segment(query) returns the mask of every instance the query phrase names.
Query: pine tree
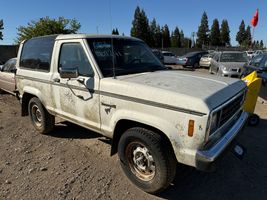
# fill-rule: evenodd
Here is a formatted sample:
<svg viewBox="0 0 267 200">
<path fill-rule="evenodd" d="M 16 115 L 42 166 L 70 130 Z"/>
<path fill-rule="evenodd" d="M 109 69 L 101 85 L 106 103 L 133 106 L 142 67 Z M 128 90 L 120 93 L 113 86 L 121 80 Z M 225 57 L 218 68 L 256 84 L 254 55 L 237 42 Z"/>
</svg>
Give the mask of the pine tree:
<svg viewBox="0 0 267 200">
<path fill-rule="evenodd" d="M 149 26 L 151 38 L 152 47 L 156 47 L 157 48 L 161 47 L 162 40 L 162 36 L 161 32 L 160 27 L 157 23 L 155 17 L 150 24 L 150 28 Z"/>
<path fill-rule="evenodd" d="M 242 46 L 246 47 L 247 48 L 251 46 L 252 42 L 252 38 L 250 26 L 247 26 L 245 33 L 245 38 L 243 42 L 242 41 Z"/>
<path fill-rule="evenodd" d="M 204 12 L 201 19 L 201 23 L 198 29 L 197 36 L 198 37 L 197 41 L 197 45 L 198 47 L 202 47 L 203 43 L 204 45 L 208 45 L 209 43 L 209 33 L 208 18 L 206 12 Z"/>
<path fill-rule="evenodd" d="M 131 35 L 131 36 L 136 37 L 143 40 L 144 41 L 149 45 L 151 45 L 151 38 L 149 28 L 149 22 L 147 17 L 143 9 L 141 10 L 139 6 L 138 5 L 135 11 L 134 18 L 132 22 Z"/>
<path fill-rule="evenodd" d="M 119 35 L 119 32 L 117 28 L 112 30 L 112 35 Z"/>
<path fill-rule="evenodd" d="M 245 40 L 246 40 L 246 36 L 245 25 L 244 20 L 242 20 L 240 26 L 239 25 L 239 30 L 236 36 L 236 41 L 240 44 L 238 45 L 242 45 Z"/>
<path fill-rule="evenodd" d="M 177 26 L 173 32 L 172 31 L 171 42 L 171 46 L 174 47 L 181 47 L 181 39 L 180 32 L 178 27 Z"/>
<path fill-rule="evenodd" d="M 0 40 L 3 40 L 3 35 L 2 30 L 4 29 L 4 25 L 3 20 L 0 20 Z"/>
<path fill-rule="evenodd" d="M 169 29 L 167 24 L 165 24 L 163 28 L 162 26 L 162 37 L 163 47 L 166 48 L 170 47 L 171 46 L 170 33 Z"/>
<path fill-rule="evenodd" d="M 222 22 L 221 26 L 220 35 L 221 45 L 224 46 L 230 45 L 230 30 L 228 25 L 228 21 L 224 19 Z"/>
<path fill-rule="evenodd" d="M 260 48 L 264 48 L 264 45 L 263 40 L 260 40 Z"/>
<path fill-rule="evenodd" d="M 213 22 L 210 32 L 210 44 L 213 46 L 220 46 L 220 32 L 219 23 L 218 19 L 214 19 Z"/>
</svg>

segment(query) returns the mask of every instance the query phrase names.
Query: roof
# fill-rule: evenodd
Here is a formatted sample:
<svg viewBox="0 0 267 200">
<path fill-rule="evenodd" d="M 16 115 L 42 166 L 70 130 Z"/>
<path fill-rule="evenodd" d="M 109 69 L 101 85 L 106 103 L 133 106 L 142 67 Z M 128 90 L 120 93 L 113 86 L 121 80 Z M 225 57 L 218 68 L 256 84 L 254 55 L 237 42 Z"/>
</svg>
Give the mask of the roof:
<svg viewBox="0 0 267 200">
<path fill-rule="evenodd" d="M 79 34 L 55 34 L 53 35 L 48 35 L 36 37 L 29 39 L 30 40 L 45 38 L 51 38 L 55 40 L 64 40 L 77 39 L 94 38 L 112 38 L 125 39 L 129 39 L 139 41 L 143 41 L 139 39 L 138 38 L 125 36 L 115 35 L 101 35 Z M 23 43 L 25 42 L 24 40 Z"/>
<path fill-rule="evenodd" d="M 116 35 L 98 35 L 82 34 L 64 34 L 66 35 L 61 34 L 63 35 L 58 35 L 56 38 L 56 40 L 74 39 L 78 39 L 91 38 L 114 38 L 125 39 L 129 39 L 141 41 L 140 39 L 132 37 Z"/>
</svg>

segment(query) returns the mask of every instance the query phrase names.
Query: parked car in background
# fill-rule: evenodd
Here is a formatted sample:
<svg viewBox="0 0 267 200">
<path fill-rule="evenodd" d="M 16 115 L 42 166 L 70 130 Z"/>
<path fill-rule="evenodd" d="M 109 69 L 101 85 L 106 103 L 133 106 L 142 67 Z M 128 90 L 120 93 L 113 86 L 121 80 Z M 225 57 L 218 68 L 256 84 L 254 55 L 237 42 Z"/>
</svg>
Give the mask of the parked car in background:
<svg viewBox="0 0 267 200">
<path fill-rule="evenodd" d="M 213 59 L 214 53 L 210 53 L 210 54 L 203 55 L 200 60 L 199 63 L 200 66 L 203 67 L 210 67 L 211 61 L 212 57 Z"/>
<path fill-rule="evenodd" d="M 18 59 L 14 58 L 11 58 L 13 59 L 9 59 L 5 64 L 0 67 L 0 93 L 2 89 L 3 90 L 9 93 L 14 94 L 16 93 L 14 92 L 16 88 L 15 85 L 15 79 L 16 61 Z"/>
<path fill-rule="evenodd" d="M 252 59 L 254 55 L 254 51 L 253 50 L 252 50 L 245 51 L 246 54 L 249 59 Z"/>
<path fill-rule="evenodd" d="M 199 66 L 199 62 L 202 56 L 208 54 L 208 52 L 206 51 L 199 51 L 197 52 L 192 52 L 188 53 L 183 56 L 181 56 L 178 60 L 177 64 L 181 65 L 185 67 L 188 66 L 192 66 L 194 68 L 198 68 Z"/>
<path fill-rule="evenodd" d="M 243 68 L 244 64 L 248 62 L 249 60 L 245 52 L 235 51 L 223 51 L 225 52 L 220 52 L 216 53 L 211 61 L 211 65 L 209 71 L 211 73 L 215 73 L 215 74 L 227 77 L 234 77 L 238 78 L 240 77 L 243 70 Z"/>
<path fill-rule="evenodd" d="M 267 53 L 263 53 L 253 57 L 253 59 L 252 60 L 244 65 L 244 69 L 242 73 L 242 77 L 244 77 L 251 73 L 251 72 L 256 71 L 257 71 L 258 76 L 262 77 L 266 77 L 267 71 Z M 263 79 L 263 84 L 266 85 L 266 78 Z"/>
<path fill-rule="evenodd" d="M 168 51 L 162 51 L 162 52 L 164 59 L 164 64 L 176 64 L 178 59 L 177 60 L 177 56 L 173 53 Z"/>
<path fill-rule="evenodd" d="M 253 53 L 253 57 L 255 57 L 255 56 L 265 53 L 261 50 L 257 50 Z"/>
<path fill-rule="evenodd" d="M 157 58 L 162 62 L 160 63 L 164 63 L 164 57 L 161 51 L 157 49 L 152 49 L 152 51 Z"/>
</svg>

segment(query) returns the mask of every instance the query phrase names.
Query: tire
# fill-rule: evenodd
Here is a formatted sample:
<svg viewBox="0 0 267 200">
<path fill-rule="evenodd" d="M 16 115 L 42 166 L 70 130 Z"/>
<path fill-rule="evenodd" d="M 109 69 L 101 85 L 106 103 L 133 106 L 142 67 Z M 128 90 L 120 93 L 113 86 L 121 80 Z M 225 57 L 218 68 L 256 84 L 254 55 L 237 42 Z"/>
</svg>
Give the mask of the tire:
<svg viewBox="0 0 267 200">
<path fill-rule="evenodd" d="M 176 170 L 176 159 L 172 149 L 170 145 L 158 134 L 146 129 L 142 128 L 135 127 L 127 130 L 121 137 L 119 143 L 118 152 L 121 166 L 126 176 L 130 179 L 132 183 L 144 191 L 153 194 L 158 193 L 168 187 L 173 180 L 175 176 Z"/>
<path fill-rule="evenodd" d="M 29 101 L 28 108 L 28 110 L 30 117 L 32 123 L 35 128 L 38 132 L 42 134 L 46 134 L 53 130 L 55 123 L 55 117 L 47 112 L 47 111 L 42 104 L 38 98 L 34 97 Z"/>
<path fill-rule="evenodd" d="M 253 114 L 249 117 L 248 121 L 248 125 L 250 126 L 254 126 L 253 127 L 258 125 L 260 121 L 260 117 L 258 115 L 254 114 Z"/>
<path fill-rule="evenodd" d="M 199 62 L 198 64 L 197 62 L 193 64 L 193 67 L 194 69 L 199 68 Z"/>
</svg>

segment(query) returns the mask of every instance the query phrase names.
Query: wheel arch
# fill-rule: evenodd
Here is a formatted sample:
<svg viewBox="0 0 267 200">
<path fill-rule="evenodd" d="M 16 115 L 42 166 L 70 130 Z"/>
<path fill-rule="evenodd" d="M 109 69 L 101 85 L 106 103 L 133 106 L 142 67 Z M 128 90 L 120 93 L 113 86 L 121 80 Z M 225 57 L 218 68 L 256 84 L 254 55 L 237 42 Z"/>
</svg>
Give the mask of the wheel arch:
<svg viewBox="0 0 267 200">
<path fill-rule="evenodd" d="M 21 116 L 25 116 L 29 115 L 28 110 L 28 104 L 31 98 L 36 97 L 40 100 L 43 105 L 43 102 L 41 96 L 41 92 L 35 88 L 27 87 L 25 87 L 25 88 L 22 95 L 21 102 Z"/>
<path fill-rule="evenodd" d="M 134 120 L 124 119 L 120 119 L 116 124 L 113 134 L 112 144 L 111 149 L 111 156 L 117 153 L 118 151 L 118 147 L 119 141 L 124 132 L 129 129 L 135 127 L 140 127 L 145 128 L 154 132 L 160 135 L 163 139 L 167 146 L 169 144 L 172 151 L 174 154 L 175 155 L 173 147 L 171 142 L 167 135 L 161 130 L 153 126 L 146 124 Z"/>
</svg>

